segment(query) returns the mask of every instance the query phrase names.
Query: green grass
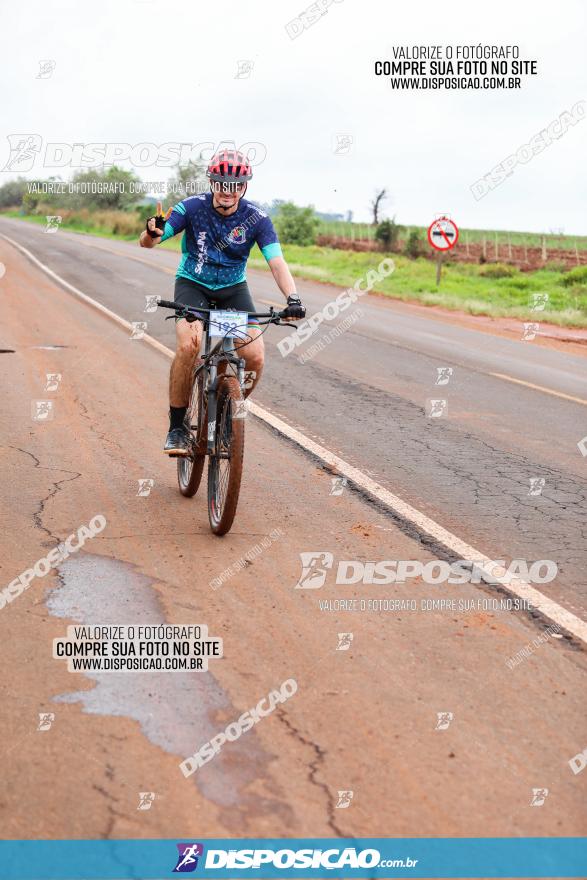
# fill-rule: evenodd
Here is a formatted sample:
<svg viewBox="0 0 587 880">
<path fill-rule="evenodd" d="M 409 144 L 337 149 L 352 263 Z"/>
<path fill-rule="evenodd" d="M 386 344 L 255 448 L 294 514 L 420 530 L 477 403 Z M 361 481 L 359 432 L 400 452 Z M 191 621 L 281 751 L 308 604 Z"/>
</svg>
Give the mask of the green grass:
<svg viewBox="0 0 587 880">
<path fill-rule="evenodd" d="M 512 266 L 467 264 L 447 261 L 443 267 L 440 288 L 435 287 L 435 262 L 424 258 L 413 260 L 399 254 L 391 254 L 396 267 L 394 272 L 375 286 L 374 290 L 393 298 L 462 311 L 477 315 L 503 316 L 574 327 L 587 327 L 587 280 L 586 266 L 565 272 L 557 264 L 547 264 L 542 270 L 522 273 Z M 284 245 L 284 254 L 295 276 L 336 284 L 342 287 L 351 286 L 369 270 L 376 267 L 384 255 L 376 252 L 358 252 L 315 246 L 307 247 Z M 87 223 L 67 224 L 62 228 L 112 239 L 137 241 L 138 234 L 121 235 Z M 531 312 L 529 304 L 532 293 L 549 293 L 550 300 L 544 312 Z M 4 211 L 5 215 L 45 225 L 45 216 L 22 215 L 17 211 Z M 252 268 L 267 269 L 267 264 L 255 247 L 248 263 Z M 179 253 L 182 239 L 178 236 L 159 246 Z"/>
<path fill-rule="evenodd" d="M 440 289 L 436 288 L 435 279 L 436 267 L 434 262 L 423 258 L 412 260 L 400 255 L 392 254 L 396 270 L 376 285 L 374 289 L 388 296 L 405 301 L 413 301 L 479 315 L 506 316 L 528 320 L 554 323 L 563 326 L 587 327 L 587 280 L 566 285 L 562 283 L 570 274 L 548 267 L 529 274 L 508 266 L 508 277 L 494 278 L 484 277 L 483 272 L 495 268 L 487 264 L 483 265 L 447 262 L 443 265 Z M 285 245 L 284 254 L 294 275 L 320 281 L 327 281 L 344 287 L 350 286 L 368 270 L 376 267 L 384 255 L 373 252 L 362 253 L 315 246 L 305 247 Z M 548 293 L 550 298 L 547 308 L 541 312 L 531 312 L 529 302 L 532 293 Z M 248 264 L 255 268 L 265 268 L 265 261 L 254 253 Z"/>
</svg>

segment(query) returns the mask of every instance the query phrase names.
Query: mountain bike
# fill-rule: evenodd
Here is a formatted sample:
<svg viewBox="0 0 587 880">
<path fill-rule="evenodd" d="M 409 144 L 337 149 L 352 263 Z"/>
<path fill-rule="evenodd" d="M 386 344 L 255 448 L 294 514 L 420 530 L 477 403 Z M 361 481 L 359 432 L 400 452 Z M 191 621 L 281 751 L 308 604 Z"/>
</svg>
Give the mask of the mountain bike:
<svg viewBox="0 0 587 880">
<path fill-rule="evenodd" d="M 245 312 L 230 310 L 196 308 L 169 301 L 162 300 L 157 303 L 160 308 L 174 309 L 176 316 L 192 322 L 199 319 L 205 326 L 199 360 L 193 370 L 190 398 L 184 425 L 188 434 L 189 454 L 177 456 L 177 473 L 180 492 L 186 497 L 194 497 L 200 485 L 206 458 L 208 456 L 208 510 L 210 526 L 215 535 L 225 535 L 233 524 L 238 502 L 243 464 L 246 407 L 244 393 L 246 386 L 245 362 L 234 345 L 235 340 L 253 339 L 247 333 L 248 317 L 255 317 L 261 325 L 277 324 L 292 327 L 291 322 L 281 321 L 283 313 L 270 308 L 269 312 Z"/>
</svg>

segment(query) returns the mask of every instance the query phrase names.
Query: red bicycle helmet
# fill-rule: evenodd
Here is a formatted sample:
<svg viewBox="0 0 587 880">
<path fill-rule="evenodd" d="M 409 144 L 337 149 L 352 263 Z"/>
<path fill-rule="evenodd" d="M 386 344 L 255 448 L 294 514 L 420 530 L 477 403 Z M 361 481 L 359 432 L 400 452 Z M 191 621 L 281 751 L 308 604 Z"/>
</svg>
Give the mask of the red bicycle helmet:
<svg viewBox="0 0 587 880">
<path fill-rule="evenodd" d="M 253 176 L 251 165 L 244 154 L 237 150 L 224 149 L 214 155 L 210 162 L 206 173 L 208 178 L 213 181 L 226 182 L 248 182 Z"/>
</svg>

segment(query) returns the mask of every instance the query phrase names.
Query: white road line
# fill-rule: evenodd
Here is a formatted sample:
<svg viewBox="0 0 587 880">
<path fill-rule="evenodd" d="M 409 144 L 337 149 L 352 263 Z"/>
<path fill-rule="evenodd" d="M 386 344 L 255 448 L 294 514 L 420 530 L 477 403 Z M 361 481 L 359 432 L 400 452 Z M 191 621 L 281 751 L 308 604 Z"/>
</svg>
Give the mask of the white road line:
<svg viewBox="0 0 587 880">
<path fill-rule="evenodd" d="M 132 331 L 132 324 L 67 282 L 43 263 L 36 258 L 30 251 L 4 234 L 0 233 L 0 237 L 2 237 L 25 255 L 31 261 L 63 287 L 119 325 L 124 328 Z M 165 346 L 152 337 L 145 335 L 144 339 L 149 341 L 151 345 L 165 355 L 173 355 L 173 353 Z"/>
<path fill-rule="evenodd" d="M 543 594 L 524 580 L 510 574 L 487 556 L 459 538 L 353 466 L 314 441 L 264 408 L 249 401 L 248 410 L 253 415 L 348 479 L 361 490 L 390 509 L 402 519 L 415 527 L 417 531 L 431 537 L 457 558 L 471 562 L 485 583 L 498 585 L 509 593 L 528 602 L 541 614 L 587 645 L 587 624 L 577 616 Z M 132 330 L 132 324 L 67 282 L 40 261 L 27 249 L 7 236 L 0 233 L 2 237 L 20 251 L 32 262 L 67 290 L 125 329 Z M 175 355 L 170 349 L 146 333 L 143 341 L 171 359 Z"/>
</svg>

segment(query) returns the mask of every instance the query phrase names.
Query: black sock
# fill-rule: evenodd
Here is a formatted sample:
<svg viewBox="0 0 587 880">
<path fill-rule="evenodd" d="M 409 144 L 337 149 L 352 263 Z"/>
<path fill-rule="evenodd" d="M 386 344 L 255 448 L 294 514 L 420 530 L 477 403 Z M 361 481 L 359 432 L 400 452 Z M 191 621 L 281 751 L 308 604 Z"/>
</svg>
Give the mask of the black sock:
<svg viewBox="0 0 587 880">
<path fill-rule="evenodd" d="M 171 430 L 183 427 L 184 419 L 187 411 L 187 407 L 176 407 L 170 406 L 170 430 Z"/>
</svg>

